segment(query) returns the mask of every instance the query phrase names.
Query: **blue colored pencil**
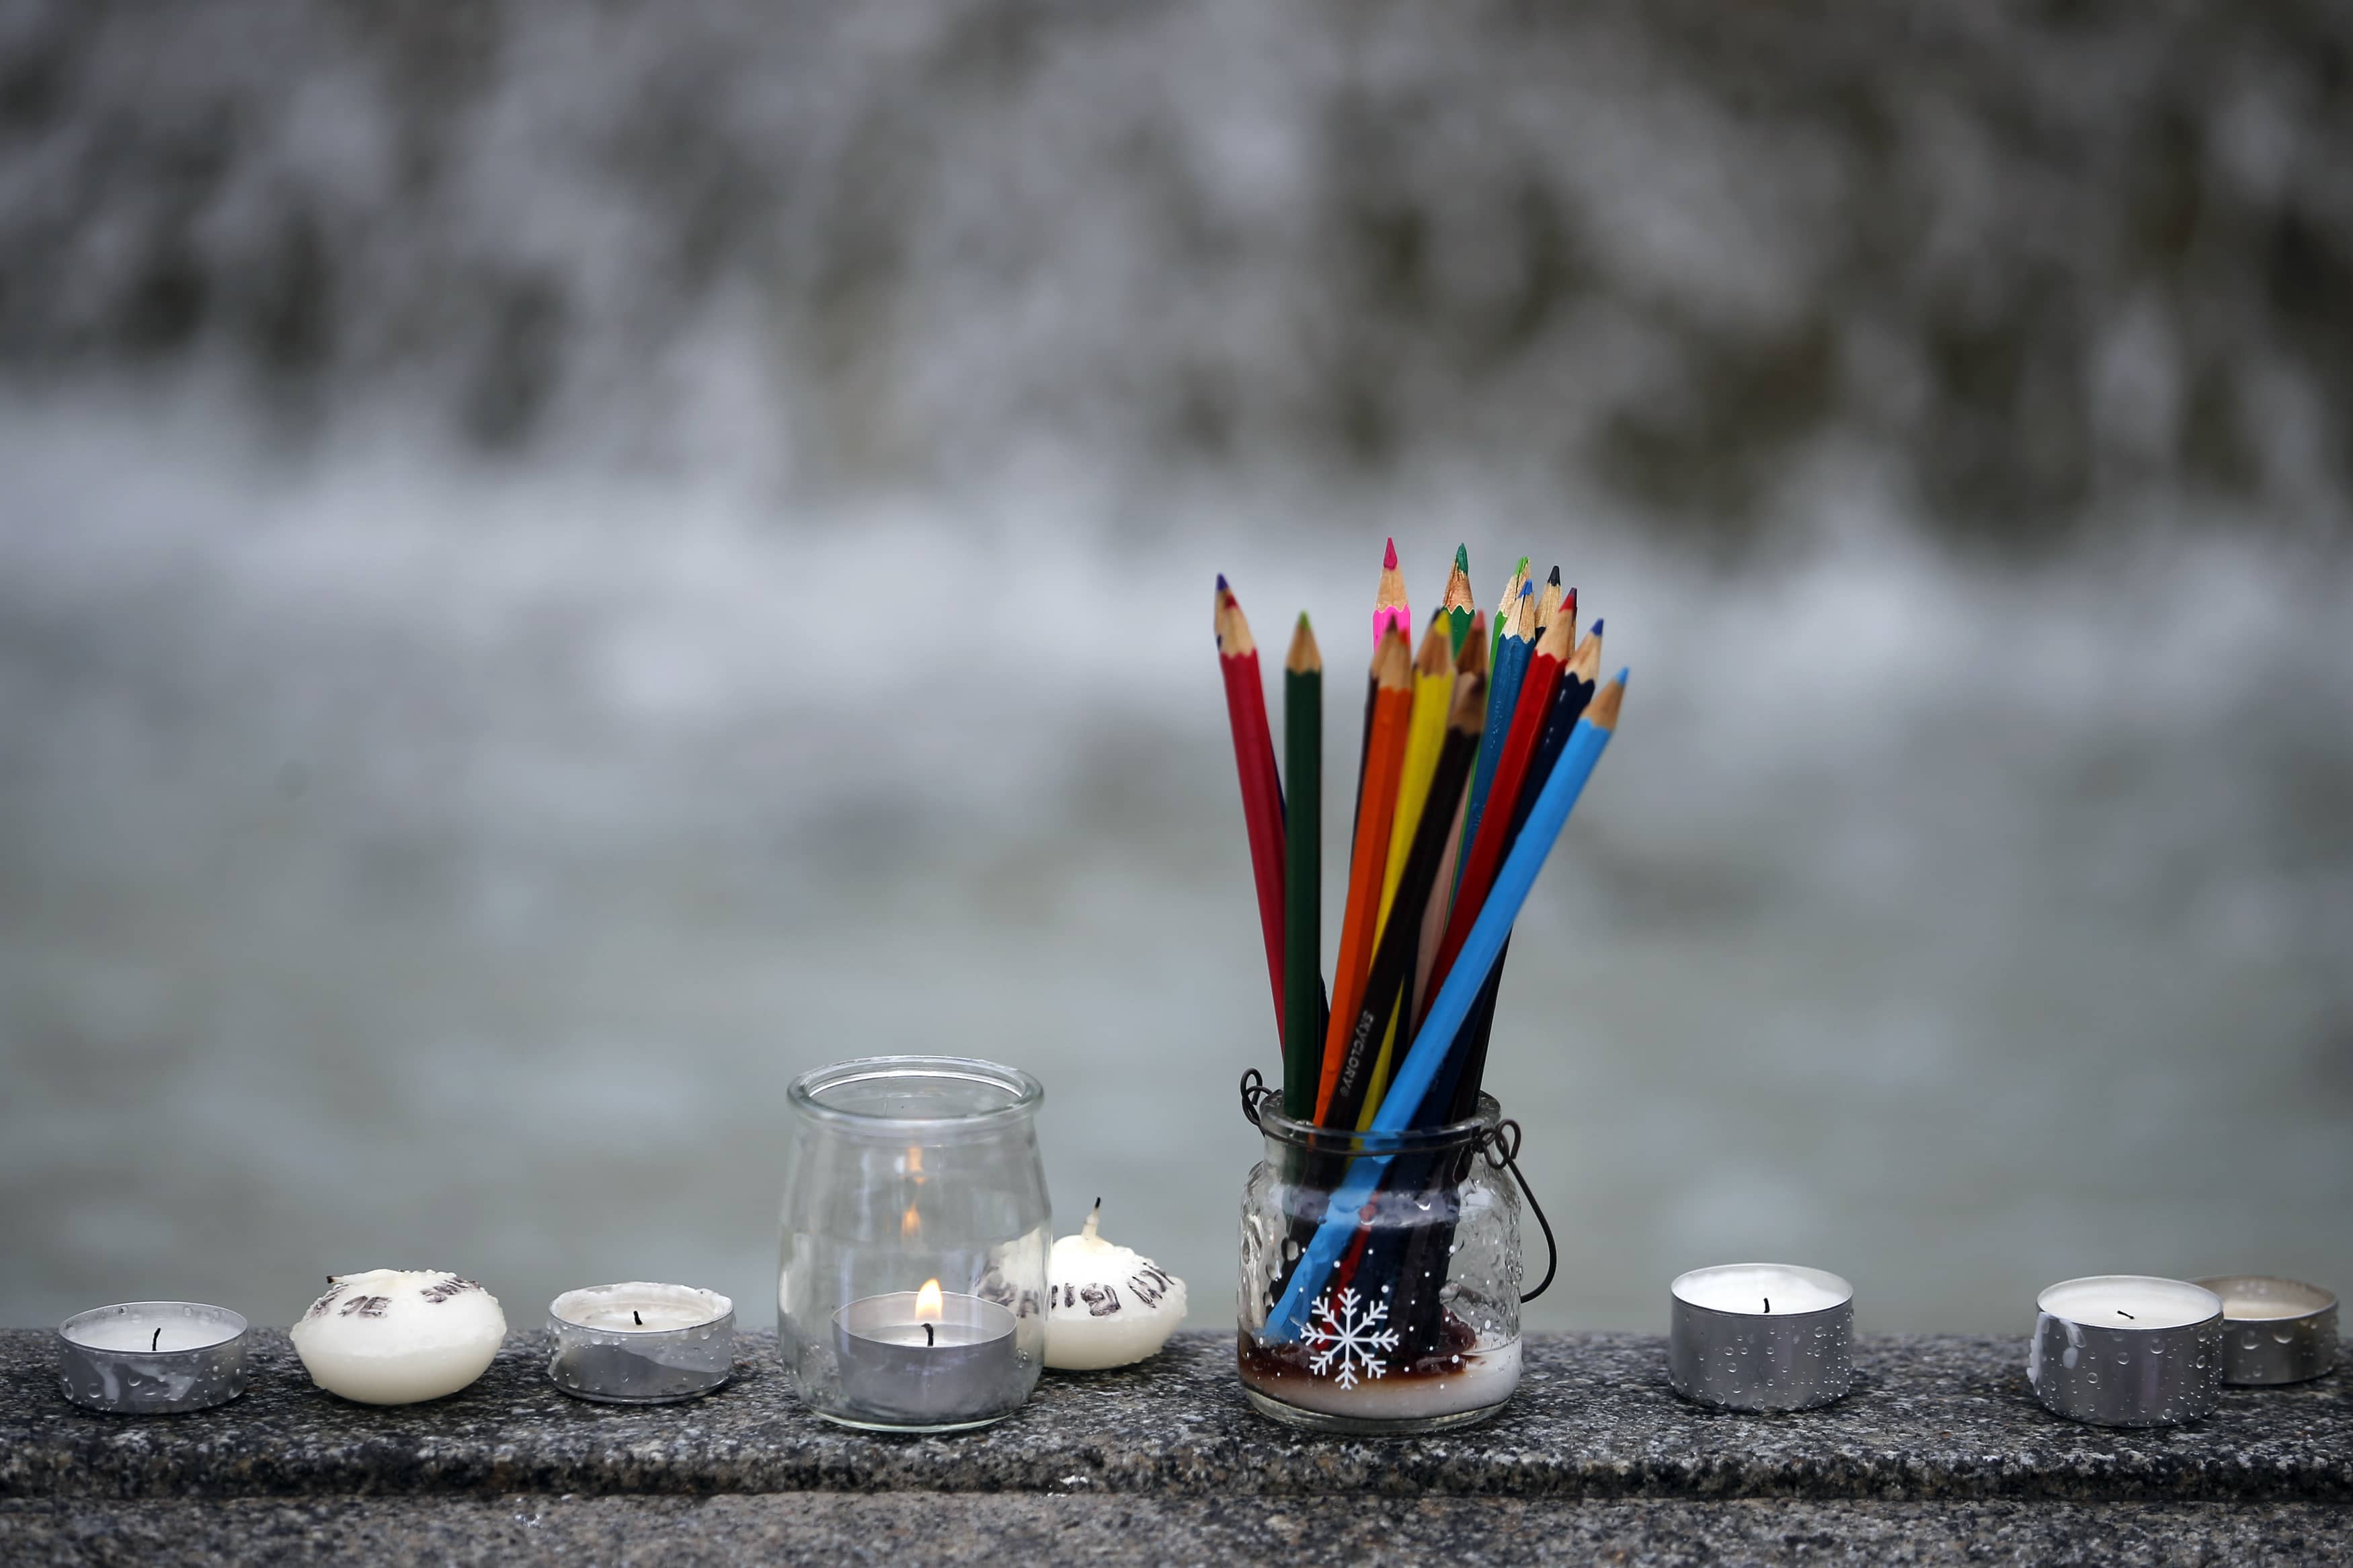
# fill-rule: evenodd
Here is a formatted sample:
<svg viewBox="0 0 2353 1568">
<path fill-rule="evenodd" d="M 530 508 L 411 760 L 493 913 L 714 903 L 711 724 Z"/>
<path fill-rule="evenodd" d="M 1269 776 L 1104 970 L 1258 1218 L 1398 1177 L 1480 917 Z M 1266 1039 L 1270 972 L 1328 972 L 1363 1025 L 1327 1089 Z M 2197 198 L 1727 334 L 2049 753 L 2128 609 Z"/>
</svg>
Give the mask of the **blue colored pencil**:
<svg viewBox="0 0 2353 1568">
<path fill-rule="evenodd" d="M 1400 1131 L 1413 1126 L 1425 1096 L 1438 1079 L 1503 944 L 1615 728 L 1627 676 L 1623 670 L 1588 707 L 1500 872 L 1461 952 L 1395 1075 L 1369 1130 L 1377 1134 Z M 1326 1215 L 1266 1324 L 1269 1336 L 1294 1341 L 1303 1331 L 1313 1303 L 1358 1226 L 1360 1212 L 1375 1193 L 1395 1155 L 1369 1154 L 1355 1157 L 1326 1207 Z"/>
<path fill-rule="evenodd" d="M 1490 681 L 1488 711 L 1478 759 L 1465 806 L 1462 836 L 1459 841 L 1455 881 L 1447 890 L 1450 900 L 1459 886 L 1462 868 L 1471 858 L 1471 847 L 1476 840 L 1482 812 L 1510 731 L 1523 679 L 1532 657 L 1535 584 L 1524 581 L 1511 626 L 1498 639 Z"/>
</svg>

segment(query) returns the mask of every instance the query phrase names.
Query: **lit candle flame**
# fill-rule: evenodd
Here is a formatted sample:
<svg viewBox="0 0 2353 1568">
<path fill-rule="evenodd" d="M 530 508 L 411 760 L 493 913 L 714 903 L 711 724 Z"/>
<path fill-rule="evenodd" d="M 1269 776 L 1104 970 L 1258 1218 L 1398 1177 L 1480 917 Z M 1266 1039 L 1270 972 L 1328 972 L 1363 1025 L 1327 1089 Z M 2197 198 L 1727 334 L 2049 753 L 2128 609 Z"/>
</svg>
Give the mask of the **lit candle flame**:
<svg viewBox="0 0 2353 1568">
<path fill-rule="evenodd" d="M 944 1316 L 944 1295 L 938 1279 L 934 1278 L 926 1281 L 918 1293 L 914 1312 L 917 1321 L 940 1321 Z"/>
</svg>

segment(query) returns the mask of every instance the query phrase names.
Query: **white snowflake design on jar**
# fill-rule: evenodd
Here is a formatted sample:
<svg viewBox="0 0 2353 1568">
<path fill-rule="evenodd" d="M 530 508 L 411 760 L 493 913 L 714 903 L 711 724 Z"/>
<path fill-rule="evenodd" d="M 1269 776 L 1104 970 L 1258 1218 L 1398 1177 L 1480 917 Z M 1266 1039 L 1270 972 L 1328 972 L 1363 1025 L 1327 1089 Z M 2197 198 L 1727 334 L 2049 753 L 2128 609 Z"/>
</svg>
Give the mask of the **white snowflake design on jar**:
<svg viewBox="0 0 2353 1568">
<path fill-rule="evenodd" d="M 1360 1373 L 1377 1379 L 1387 1374 L 1386 1356 L 1396 1350 L 1400 1339 L 1397 1330 L 1380 1327 L 1388 1319 L 1388 1306 L 1382 1302 L 1365 1302 L 1353 1288 L 1339 1291 L 1336 1303 L 1328 1290 L 1314 1306 L 1314 1321 L 1305 1328 L 1302 1341 L 1313 1351 L 1308 1366 L 1316 1376 L 1330 1376 L 1340 1388 L 1354 1388 Z"/>
</svg>

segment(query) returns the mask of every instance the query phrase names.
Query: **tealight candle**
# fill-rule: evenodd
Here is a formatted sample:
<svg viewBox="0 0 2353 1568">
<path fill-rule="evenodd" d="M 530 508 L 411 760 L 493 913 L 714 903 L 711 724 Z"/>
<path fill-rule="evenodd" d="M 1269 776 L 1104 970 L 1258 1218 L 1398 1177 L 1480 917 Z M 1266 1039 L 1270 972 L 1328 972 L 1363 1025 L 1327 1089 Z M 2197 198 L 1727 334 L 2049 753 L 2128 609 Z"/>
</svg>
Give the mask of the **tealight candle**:
<svg viewBox="0 0 2353 1568">
<path fill-rule="evenodd" d="M 1080 1233 L 1055 1240 L 1049 1258 L 1047 1367 L 1059 1370 L 1100 1370 L 1132 1364 L 1157 1352 L 1187 1315 L 1186 1284 L 1132 1249 L 1103 1240 L 1097 1232 L 1102 1205 L 1099 1198 Z"/>
<path fill-rule="evenodd" d="M 245 1389 L 247 1319 L 224 1308 L 182 1301 L 144 1301 L 113 1305 L 81 1312 L 65 1321 L 58 1330 L 60 1385 L 67 1398 L 90 1409 L 125 1414 L 176 1413 L 205 1409 L 236 1398 Z"/>
<path fill-rule="evenodd" d="M 833 1314 L 842 1409 L 826 1414 L 847 1424 L 893 1429 L 947 1429 L 981 1425 L 1001 1418 L 1019 1406 L 1028 1393 L 1029 1378 L 1017 1347 L 1017 1315 L 1007 1307 L 974 1295 L 944 1291 L 934 1278 L 917 1291 L 894 1292 L 854 1300 Z"/>
<path fill-rule="evenodd" d="M 2235 1276 L 2200 1279 L 2195 1283 L 2216 1293 L 2221 1300 L 2225 1320 L 2222 1381 L 2228 1384 L 2265 1385 L 2300 1382 L 2325 1374 L 2335 1367 L 2337 1351 L 2337 1300 L 2332 1292 L 2309 1284 L 2270 1277 Z"/>
<path fill-rule="evenodd" d="M 554 1299 L 549 1309 L 553 1345 L 548 1375 L 559 1389 L 580 1399 L 618 1404 L 662 1404 L 697 1397 L 724 1385 L 733 1369 L 733 1300 L 715 1292 L 670 1284 L 631 1282 L 572 1290 Z"/>
<path fill-rule="evenodd" d="M 1852 1387 L 1852 1287 L 1840 1276 L 1811 1268 L 1775 1264 L 1743 1264 L 1699 1269 L 1679 1276 L 1671 1286 L 1670 1382 L 1683 1396 L 1718 1407 L 1751 1411 L 1787 1411 L 1811 1408 L 1841 1399 Z"/>
<path fill-rule="evenodd" d="M 2110 1275 L 2072 1279 L 2047 1288 L 2038 1299 L 2040 1313 L 2026 1373 L 2042 1403 L 2055 1415 L 2089 1424 L 2122 1427 L 2168 1426 L 2204 1416 L 2220 1404 L 2224 1308 L 2214 1291 L 2185 1281 L 2151 1277 Z"/>
<path fill-rule="evenodd" d="M 446 1271 L 375 1270 L 331 1278 L 331 1288 L 290 1331 L 295 1348 L 312 1379 L 323 1390 L 363 1404 L 398 1405 L 438 1398 L 466 1388 L 488 1369 L 502 1341 L 506 1325 L 498 1302 L 479 1284 Z"/>
</svg>

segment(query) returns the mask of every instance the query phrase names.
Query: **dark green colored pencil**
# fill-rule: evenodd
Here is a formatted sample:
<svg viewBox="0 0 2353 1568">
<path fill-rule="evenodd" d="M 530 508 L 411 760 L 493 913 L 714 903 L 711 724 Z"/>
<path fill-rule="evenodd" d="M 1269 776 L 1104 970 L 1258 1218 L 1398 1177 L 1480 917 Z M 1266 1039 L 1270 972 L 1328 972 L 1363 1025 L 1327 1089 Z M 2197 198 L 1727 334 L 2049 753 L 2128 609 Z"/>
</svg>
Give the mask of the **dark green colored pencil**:
<svg viewBox="0 0 2353 1568">
<path fill-rule="evenodd" d="M 1307 615 L 1302 612 L 1286 659 L 1284 686 L 1286 832 L 1283 1101 L 1285 1116 L 1303 1121 L 1313 1120 L 1321 1075 L 1321 1051 L 1325 1028 L 1324 984 L 1320 969 L 1320 882 L 1322 707 L 1322 663 Z"/>
</svg>

